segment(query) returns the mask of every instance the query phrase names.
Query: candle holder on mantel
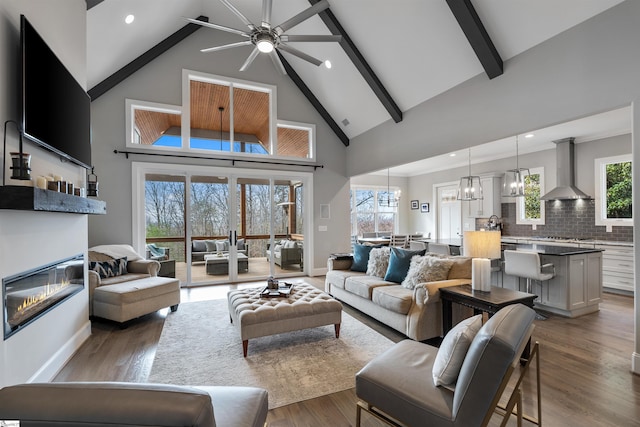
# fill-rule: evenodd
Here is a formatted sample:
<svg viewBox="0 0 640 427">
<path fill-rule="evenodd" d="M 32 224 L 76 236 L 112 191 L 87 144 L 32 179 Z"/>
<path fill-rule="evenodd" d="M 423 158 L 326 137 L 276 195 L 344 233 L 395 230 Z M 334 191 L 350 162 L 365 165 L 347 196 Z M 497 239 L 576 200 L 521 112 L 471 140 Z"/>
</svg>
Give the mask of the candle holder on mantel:
<svg viewBox="0 0 640 427">
<path fill-rule="evenodd" d="M 23 134 L 22 130 L 17 122 L 13 120 L 8 120 L 4 122 L 3 151 L 3 174 L 2 185 L 6 185 L 5 178 L 6 148 L 7 126 L 10 122 L 15 125 L 19 135 L 19 151 L 10 153 L 12 164 L 10 168 L 12 171 L 11 179 L 22 180 L 31 180 L 30 172 L 31 172 L 30 164 L 31 160 L 31 155 L 23 152 Z"/>
<path fill-rule="evenodd" d="M 91 168 L 91 173 L 88 175 L 87 180 L 87 196 L 92 197 L 98 197 L 98 185 L 97 176 L 94 172 L 94 167 Z"/>
</svg>

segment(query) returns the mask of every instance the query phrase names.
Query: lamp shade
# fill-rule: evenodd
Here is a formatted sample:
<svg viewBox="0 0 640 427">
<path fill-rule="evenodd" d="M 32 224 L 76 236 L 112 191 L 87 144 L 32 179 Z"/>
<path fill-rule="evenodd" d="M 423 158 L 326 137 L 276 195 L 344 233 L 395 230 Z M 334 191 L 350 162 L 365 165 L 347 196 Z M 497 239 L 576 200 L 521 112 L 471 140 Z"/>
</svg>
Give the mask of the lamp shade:
<svg viewBox="0 0 640 427">
<path fill-rule="evenodd" d="M 497 259 L 501 257 L 501 233 L 498 231 L 466 231 L 464 233 L 463 246 L 464 256 L 475 258 L 480 258 Z"/>
</svg>

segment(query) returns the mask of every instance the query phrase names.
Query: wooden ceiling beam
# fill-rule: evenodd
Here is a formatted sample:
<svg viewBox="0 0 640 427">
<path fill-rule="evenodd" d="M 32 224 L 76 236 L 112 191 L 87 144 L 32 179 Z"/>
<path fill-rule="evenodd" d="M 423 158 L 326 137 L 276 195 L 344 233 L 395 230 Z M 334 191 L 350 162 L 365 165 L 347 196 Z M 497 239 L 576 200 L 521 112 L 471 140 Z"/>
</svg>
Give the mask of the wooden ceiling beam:
<svg viewBox="0 0 640 427">
<path fill-rule="evenodd" d="M 492 79 L 503 74 L 503 62 L 470 0 L 447 0 L 448 5 L 486 72 L 487 76 Z"/>
<path fill-rule="evenodd" d="M 276 51 L 284 67 L 286 72 L 289 77 L 309 101 L 335 133 L 345 146 L 349 146 L 349 139 L 316 97 L 280 52 L 277 49 Z"/>
<path fill-rule="evenodd" d="M 95 6 L 103 1 L 104 0 L 86 0 L 87 7 L 87 11 L 88 10 Z"/>
<path fill-rule="evenodd" d="M 396 123 L 402 121 L 403 117 L 402 112 L 382 83 L 367 62 L 345 30 L 330 9 L 326 9 L 318 14 L 333 35 L 342 35 L 341 46 L 356 68 L 371 88 L 382 104 Z M 308 0 L 311 5 L 317 4 L 320 0 Z"/>
<path fill-rule="evenodd" d="M 96 85 L 88 91 L 92 102 L 102 95 L 134 73 L 171 48 L 202 27 L 196 24 L 189 23 L 184 26 L 129 63 L 101 82 Z M 208 17 L 204 16 L 198 16 L 197 20 L 205 22 L 209 21 Z"/>
</svg>

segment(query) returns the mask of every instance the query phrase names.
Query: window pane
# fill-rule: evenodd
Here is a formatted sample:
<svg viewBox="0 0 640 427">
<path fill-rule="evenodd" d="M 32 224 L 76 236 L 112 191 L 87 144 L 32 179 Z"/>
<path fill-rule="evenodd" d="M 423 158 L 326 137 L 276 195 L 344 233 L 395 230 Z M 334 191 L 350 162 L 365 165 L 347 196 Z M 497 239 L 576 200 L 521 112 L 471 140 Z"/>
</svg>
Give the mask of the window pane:
<svg viewBox="0 0 640 427">
<path fill-rule="evenodd" d="M 190 80 L 190 123 L 191 133 L 190 148 L 220 151 L 230 151 L 229 138 L 229 108 L 230 86 Z"/>
<path fill-rule="evenodd" d="M 607 218 L 624 218 L 628 219 L 632 218 L 632 184 L 631 177 L 632 171 L 631 162 L 623 162 L 619 163 L 611 163 L 606 165 L 606 212 Z"/>
<path fill-rule="evenodd" d="M 311 135 L 309 129 L 302 129 L 287 127 L 280 125 L 277 129 L 278 140 L 277 151 L 277 155 L 301 158 L 310 158 L 310 149 Z"/>
<path fill-rule="evenodd" d="M 379 213 L 378 216 L 378 232 L 394 232 L 394 220 L 395 214 L 391 213 Z"/>
<path fill-rule="evenodd" d="M 357 213 L 357 223 L 358 227 L 357 234 L 361 235 L 365 232 L 375 232 L 375 228 L 374 213 Z"/>
<path fill-rule="evenodd" d="M 374 212 L 374 190 L 356 190 L 356 205 L 355 207 L 357 212 Z M 370 231 L 375 231 L 374 229 Z"/>
<path fill-rule="evenodd" d="M 524 212 L 524 219 L 541 219 L 540 182 L 540 174 L 529 174 L 524 179 L 525 183 Z"/>
<path fill-rule="evenodd" d="M 181 176 L 146 174 L 145 179 L 145 209 L 146 243 L 155 243 L 158 247 L 169 248 L 169 257 L 179 262 L 185 262 L 185 220 L 184 216 L 185 198 L 185 178 Z M 180 279 L 186 280 L 186 277 Z"/>
<path fill-rule="evenodd" d="M 261 154 L 267 154 L 270 150 L 270 116 L 269 112 L 270 98 L 270 94 L 266 92 L 262 92 L 254 90 L 244 89 L 233 87 L 234 111 L 234 138 L 236 146 L 233 147 L 239 152 L 249 152 Z M 260 146 L 262 152 L 261 153 L 255 149 Z"/>
<path fill-rule="evenodd" d="M 141 107 L 134 108 L 134 125 L 132 141 L 135 144 L 162 146 L 181 147 L 181 118 L 180 114 L 162 112 L 147 110 Z"/>
</svg>

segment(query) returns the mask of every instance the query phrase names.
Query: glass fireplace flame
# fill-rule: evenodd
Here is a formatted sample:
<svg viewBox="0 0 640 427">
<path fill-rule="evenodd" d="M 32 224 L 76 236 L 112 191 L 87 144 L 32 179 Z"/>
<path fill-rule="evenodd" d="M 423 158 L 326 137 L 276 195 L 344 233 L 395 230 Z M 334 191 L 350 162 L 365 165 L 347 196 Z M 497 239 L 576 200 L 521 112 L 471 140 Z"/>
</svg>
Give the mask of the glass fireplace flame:
<svg viewBox="0 0 640 427">
<path fill-rule="evenodd" d="M 84 263 L 83 254 L 65 259 L 2 279 L 3 290 L 4 339 L 6 339 L 62 302 L 84 289 Z"/>
</svg>

